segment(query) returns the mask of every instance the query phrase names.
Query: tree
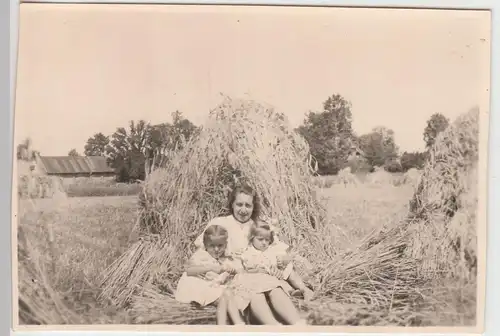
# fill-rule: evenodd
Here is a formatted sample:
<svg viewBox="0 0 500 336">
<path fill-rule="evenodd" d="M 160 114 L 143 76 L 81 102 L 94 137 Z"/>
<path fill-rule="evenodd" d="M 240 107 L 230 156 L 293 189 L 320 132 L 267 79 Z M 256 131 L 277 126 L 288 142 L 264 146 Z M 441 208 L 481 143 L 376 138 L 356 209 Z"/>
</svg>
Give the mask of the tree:
<svg viewBox="0 0 500 336">
<path fill-rule="evenodd" d="M 72 149 L 68 152 L 68 156 L 80 156 L 78 152 L 77 153 L 76 149 Z"/>
<path fill-rule="evenodd" d="M 183 148 L 185 142 L 190 140 L 193 136 L 197 134 L 200 129 L 187 119 L 183 117 L 182 113 L 178 111 L 172 112 L 172 117 L 173 121 L 171 131 L 171 142 L 177 145 L 177 148 Z"/>
<path fill-rule="evenodd" d="M 140 180 L 144 180 L 151 169 L 163 165 L 170 157 L 175 152 L 184 146 L 185 142 L 198 132 L 198 128 L 188 120 L 182 117 L 181 113 L 177 111 L 172 114 L 173 123 L 164 123 L 156 125 L 152 125 L 144 120 L 140 120 L 136 122 L 130 121 L 127 129 L 123 127 L 118 128 L 111 136 L 109 143 L 106 147 L 105 154 L 111 167 L 115 169 L 118 181 L 125 182 Z"/>
<path fill-rule="evenodd" d="M 336 174 L 345 164 L 351 148 L 353 139 L 352 122 L 351 103 L 337 93 L 327 98 L 323 105 L 323 112 L 309 112 L 304 120 L 303 124 L 297 128 L 297 132 L 305 138 L 309 145 L 312 156 L 316 159 L 318 166 L 318 173 L 322 175 L 331 174 Z"/>
<path fill-rule="evenodd" d="M 423 134 L 424 142 L 425 140 L 426 149 L 428 149 L 433 145 L 438 134 L 443 131 L 447 128 L 449 124 L 449 120 L 443 115 L 439 113 L 434 113 L 427 122 L 427 124 Z"/>
<path fill-rule="evenodd" d="M 114 168 L 119 182 L 126 182 L 138 180 L 144 180 L 146 174 L 145 167 L 145 163 L 147 156 L 150 152 L 151 145 L 150 140 L 150 124 L 143 120 L 139 120 L 138 122 L 130 121 L 128 131 L 122 127 L 118 128 L 112 135 L 109 143 L 106 147 L 105 152 L 108 162 L 112 168 Z"/>
<path fill-rule="evenodd" d="M 151 165 L 156 167 L 161 166 L 166 163 L 170 156 L 177 151 L 183 148 L 186 142 L 188 141 L 199 132 L 199 128 L 187 119 L 183 118 L 182 113 L 175 111 L 172 115 L 173 124 L 165 123 L 151 126 L 151 138 L 150 136 L 151 145 L 150 149 L 151 153 L 147 156 L 151 158 Z"/>
<path fill-rule="evenodd" d="M 397 159 L 399 150 L 394 138 L 394 133 L 392 130 L 385 127 L 376 127 L 369 133 L 359 137 L 359 145 L 365 154 L 368 161 L 373 167 L 379 166 L 377 167 L 383 166 Z"/>
<path fill-rule="evenodd" d="M 391 158 L 393 159 L 388 159 L 384 164 L 384 170 L 391 173 L 398 173 L 403 172 L 403 169 L 399 159 L 397 158 Z"/>
<path fill-rule="evenodd" d="M 407 152 L 405 151 L 401 156 L 400 160 L 403 171 L 405 172 L 412 168 L 418 169 L 422 169 L 424 166 L 426 158 L 426 153 L 424 152 L 417 152 L 419 151 L 411 152 Z"/>
<path fill-rule="evenodd" d="M 108 137 L 101 133 L 96 133 L 94 136 L 88 139 L 86 144 L 84 148 L 84 155 L 87 156 L 105 156 L 106 147 L 108 146 L 109 142 L 109 137 Z"/>
</svg>

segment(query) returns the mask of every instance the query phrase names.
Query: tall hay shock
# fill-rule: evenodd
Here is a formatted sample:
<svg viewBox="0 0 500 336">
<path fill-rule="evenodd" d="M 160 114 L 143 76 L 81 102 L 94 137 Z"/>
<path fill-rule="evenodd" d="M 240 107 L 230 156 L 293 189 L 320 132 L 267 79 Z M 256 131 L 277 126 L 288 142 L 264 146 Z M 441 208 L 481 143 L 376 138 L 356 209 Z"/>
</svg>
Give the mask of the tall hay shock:
<svg viewBox="0 0 500 336">
<path fill-rule="evenodd" d="M 456 275 L 457 262 L 464 262 L 468 265 L 460 265 L 461 270 L 468 268 L 468 272 L 461 272 L 461 276 L 467 278 L 474 272 L 477 259 L 475 242 L 477 237 L 475 217 L 477 206 L 477 189 L 478 173 L 477 168 L 478 158 L 479 110 L 474 108 L 458 117 L 446 130 L 439 134 L 433 147 L 431 148 L 414 195 L 410 201 L 410 209 L 406 218 L 399 226 L 382 231 L 367 241 L 366 246 L 372 246 L 389 237 L 397 236 L 405 231 L 409 239 L 407 245 L 406 254 L 419 261 L 419 277 L 434 278 L 443 278 Z"/>
<path fill-rule="evenodd" d="M 479 126 L 479 110 L 475 108 L 460 116 L 444 131 L 440 133 L 429 153 L 429 158 L 424 168 L 421 179 L 413 198 L 410 203 L 410 211 L 409 222 L 413 223 L 414 237 L 412 250 L 413 256 L 425 261 L 424 271 L 434 275 L 445 276 L 454 275 L 457 262 L 462 262 L 462 266 L 474 272 L 473 268 L 477 261 L 475 240 L 477 236 L 475 216 L 477 205 L 477 188 L 478 178 L 477 174 Z M 427 239 L 418 236 L 425 235 Z M 461 274 L 467 277 L 466 272 Z"/>
<path fill-rule="evenodd" d="M 159 246 L 167 246 L 176 252 L 174 259 L 158 252 L 153 247 L 143 259 L 131 256 L 138 252 L 129 251 L 107 271 L 103 283 L 103 295 L 118 304 L 125 304 L 139 285 L 155 280 L 153 274 L 163 269 L 179 277 L 185 260 L 191 253 L 192 242 L 209 220 L 215 217 L 228 214 L 227 203 L 228 190 L 236 183 L 249 183 L 261 197 L 262 213 L 263 218 L 278 219 L 280 233 L 284 240 L 304 251 L 312 252 L 305 246 L 314 244 L 314 228 L 323 224 L 326 211 L 315 197 L 313 189 L 308 145 L 303 138 L 293 131 L 284 117 L 271 108 L 250 100 L 234 100 L 227 98 L 210 113 L 208 121 L 198 136 L 190 140 L 183 149 L 161 168 L 154 171 L 147 178 L 141 198 L 143 209 L 141 217 L 142 235 L 159 235 Z M 148 260 L 149 268 L 145 268 L 142 260 Z M 126 262 L 127 257 L 133 259 L 136 263 Z M 145 249 L 134 246 L 137 251 Z"/>
</svg>

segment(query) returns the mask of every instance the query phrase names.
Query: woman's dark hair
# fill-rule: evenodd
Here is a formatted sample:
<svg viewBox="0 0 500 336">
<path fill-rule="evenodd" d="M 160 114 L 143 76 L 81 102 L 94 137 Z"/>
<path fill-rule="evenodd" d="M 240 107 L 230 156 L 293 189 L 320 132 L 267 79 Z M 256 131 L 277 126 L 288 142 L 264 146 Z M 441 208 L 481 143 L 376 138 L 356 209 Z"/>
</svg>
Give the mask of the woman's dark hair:
<svg viewBox="0 0 500 336">
<path fill-rule="evenodd" d="M 255 221 L 259 218 L 260 214 L 260 199 L 258 195 L 253 188 L 246 184 L 242 184 L 244 185 L 239 185 L 232 189 L 233 190 L 229 193 L 228 204 L 228 209 L 230 214 L 234 216 L 233 209 L 233 204 L 238 194 L 242 193 L 252 197 L 253 203 L 253 209 L 251 219 Z"/>
</svg>

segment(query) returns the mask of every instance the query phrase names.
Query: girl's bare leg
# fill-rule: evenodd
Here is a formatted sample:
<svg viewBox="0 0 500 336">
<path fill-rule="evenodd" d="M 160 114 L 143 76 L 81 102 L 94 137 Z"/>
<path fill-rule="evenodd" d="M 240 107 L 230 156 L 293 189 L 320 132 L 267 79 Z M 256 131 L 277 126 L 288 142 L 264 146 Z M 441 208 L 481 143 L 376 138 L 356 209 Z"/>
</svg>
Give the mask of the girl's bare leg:
<svg viewBox="0 0 500 336">
<path fill-rule="evenodd" d="M 272 305 L 274 309 L 281 317 L 287 324 L 291 325 L 296 324 L 301 322 L 300 316 L 296 308 L 293 304 L 290 299 L 286 294 L 281 288 L 275 288 L 269 293 L 269 297 Z"/>
<path fill-rule="evenodd" d="M 239 311 L 234 301 L 229 298 L 227 298 L 227 303 L 226 308 L 227 306 L 227 312 L 232 321 L 234 325 L 238 325 L 245 324 L 244 320 L 243 320 Z"/>
<path fill-rule="evenodd" d="M 216 317 L 217 319 L 217 325 L 227 325 L 228 323 L 228 301 L 227 299 L 224 295 L 218 300 Z"/>
<path fill-rule="evenodd" d="M 312 290 L 307 287 L 299 275 L 293 270 L 292 271 L 287 280 L 287 281 L 290 285 L 296 289 L 300 290 L 303 294 L 305 300 L 309 300 L 313 297 L 314 293 Z"/>
<path fill-rule="evenodd" d="M 267 325 L 280 325 L 281 323 L 275 319 L 272 311 L 267 302 L 266 298 L 264 294 L 257 294 L 252 297 L 250 304 L 250 308 L 252 312 L 255 316 L 262 324 Z"/>
</svg>

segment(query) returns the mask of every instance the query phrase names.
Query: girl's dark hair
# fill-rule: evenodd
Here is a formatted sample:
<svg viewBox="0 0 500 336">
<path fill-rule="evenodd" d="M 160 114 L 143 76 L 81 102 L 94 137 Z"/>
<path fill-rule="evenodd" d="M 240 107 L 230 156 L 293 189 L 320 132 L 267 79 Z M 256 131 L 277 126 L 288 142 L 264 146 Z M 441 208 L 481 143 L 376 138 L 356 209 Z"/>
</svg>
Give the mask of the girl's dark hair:
<svg viewBox="0 0 500 336">
<path fill-rule="evenodd" d="M 233 209 L 233 204 L 238 194 L 242 193 L 251 196 L 253 200 L 253 209 L 251 219 L 255 221 L 259 219 L 260 213 L 260 199 L 258 195 L 253 188 L 246 184 L 245 184 L 234 187 L 229 195 L 228 202 L 228 209 L 230 214 L 234 216 Z"/>
<path fill-rule="evenodd" d="M 219 225 L 210 225 L 205 231 L 203 235 L 203 241 L 204 245 L 207 245 L 208 241 L 209 243 L 213 237 L 223 237 L 227 239 L 228 238 L 228 234 L 227 230 L 223 227 Z"/>
<path fill-rule="evenodd" d="M 273 244 L 275 239 L 275 235 L 274 231 L 271 230 L 271 228 L 266 222 L 262 221 L 258 221 L 253 224 L 250 229 L 248 239 L 249 237 L 249 242 L 250 241 L 257 235 L 259 231 L 266 231 L 270 233 L 270 244 Z"/>
</svg>

